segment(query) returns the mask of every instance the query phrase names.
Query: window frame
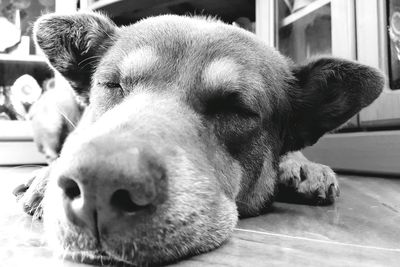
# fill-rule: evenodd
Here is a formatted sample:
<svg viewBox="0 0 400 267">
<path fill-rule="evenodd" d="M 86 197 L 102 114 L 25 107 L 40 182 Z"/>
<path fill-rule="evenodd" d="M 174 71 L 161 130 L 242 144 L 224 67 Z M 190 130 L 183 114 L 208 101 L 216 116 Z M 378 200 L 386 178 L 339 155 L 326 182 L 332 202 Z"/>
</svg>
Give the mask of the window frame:
<svg viewBox="0 0 400 267">
<path fill-rule="evenodd" d="M 356 0 L 356 14 L 357 42 L 357 58 L 359 62 L 378 68 L 388 77 L 389 72 L 388 49 L 387 20 L 386 1 L 378 0 Z M 400 90 L 393 90 L 389 88 L 389 84 L 387 81 L 383 93 L 375 102 L 360 113 L 360 125 L 367 128 L 384 127 L 396 127 L 400 126 Z"/>
</svg>

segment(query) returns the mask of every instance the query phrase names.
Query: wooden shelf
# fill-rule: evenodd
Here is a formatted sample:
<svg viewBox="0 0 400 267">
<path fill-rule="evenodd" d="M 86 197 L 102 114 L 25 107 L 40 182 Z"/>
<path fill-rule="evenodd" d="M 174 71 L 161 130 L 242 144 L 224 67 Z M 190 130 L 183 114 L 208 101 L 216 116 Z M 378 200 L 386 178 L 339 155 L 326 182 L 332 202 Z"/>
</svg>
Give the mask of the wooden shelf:
<svg viewBox="0 0 400 267">
<path fill-rule="evenodd" d="M 322 7 L 330 3 L 332 1 L 330 0 L 316 0 L 310 4 L 305 7 L 301 9 L 282 19 L 280 27 L 285 27 L 297 21 L 313 12 Z"/>
<path fill-rule="evenodd" d="M 1 54 L 0 55 L 0 63 L 8 62 L 12 62 L 31 63 L 41 63 L 46 64 L 46 61 L 44 57 L 39 55 L 28 55 L 24 56 L 20 55 Z"/>
<path fill-rule="evenodd" d="M 30 121 L 0 121 L 0 142 L 7 141 L 33 141 L 33 136 L 32 127 Z"/>
<path fill-rule="evenodd" d="M 34 164 L 45 164 L 46 160 L 44 156 L 38 150 L 35 143 L 32 141 L 9 141 L 5 142 L 0 142 L 0 166 L 5 165 L 13 165 Z"/>
<path fill-rule="evenodd" d="M 29 121 L 0 121 L 0 165 L 9 165 L 32 164 L 42 164 L 46 162 L 44 156 L 40 153 L 39 153 L 36 145 L 33 141 L 33 134 L 31 125 Z"/>
<path fill-rule="evenodd" d="M 100 10 L 105 12 L 112 16 L 118 16 L 123 13 L 128 12 L 135 11 L 152 8 L 157 7 L 179 4 L 182 3 L 187 2 L 187 0 L 137 0 L 133 1 L 125 0 L 100 0 L 88 6 L 89 10 Z"/>
<path fill-rule="evenodd" d="M 185 0 L 137 0 L 133 1 L 129 0 L 101 0 L 82 8 L 86 9 L 104 12 L 113 18 L 116 23 L 120 25 L 126 25 L 146 17 L 164 14 L 177 14 L 181 15 L 194 14 L 200 14 L 216 16 L 227 22 L 231 22 L 235 20 L 239 17 L 247 17 L 254 22 L 255 18 L 255 1 L 241 0 Z"/>
</svg>

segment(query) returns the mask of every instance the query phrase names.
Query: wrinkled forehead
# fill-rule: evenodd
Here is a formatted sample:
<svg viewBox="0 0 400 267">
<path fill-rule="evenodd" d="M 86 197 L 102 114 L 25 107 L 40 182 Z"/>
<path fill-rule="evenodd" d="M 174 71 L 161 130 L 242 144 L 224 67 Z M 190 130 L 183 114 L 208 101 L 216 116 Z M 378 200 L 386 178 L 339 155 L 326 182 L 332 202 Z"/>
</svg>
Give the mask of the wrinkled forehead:
<svg viewBox="0 0 400 267">
<path fill-rule="evenodd" d="M 252 34 L 241 29 L 220 22 L 197 18 L 190 18 L 171 16 L 164 16 L 145 20 L 130 26 L 120 29 L 116 35 L 115 42 L 103 59 L 94 75 L 100 78 L 110 80 L 117 80 L 128 85 L 150 82 L 154 85 L 167 83 L 176 85 L 180 88 L 190 88 L 194 87 L 213 88 L 229 87 L 233 90 L 237 88 L 243 90 L 249 87 L 260 89 L 268 83 L 272 86 L 278 86 L 282 68 L 286 68 L 285 61 L 275 52 L 263 44 Z"/>
<path fill-rule="evenodd" d="M 104 65 L 112 65 L 120 70 L 121 74 L 135 74 L 156 68 L 160 65 L 172 67 L 185 64 L 190 67 L 196 64 L 202 67 L 214 59 L 221 58 L 229 58 L 229 62 L 235 62 L 242 65 L 252 60 L 246 60 L 250 56 L 257 52 L 257 46 L 250 34 L 246 34 L 243 30 L 237 29 L 219 22 L 209 21 L 205 19 L 198 19 L 169 16 L 165 16 L 146 20 L 127 27 L 121 28 L 116 35 L 116 41 L 109 51 L 104 59 Z M 244 47 L 249 50 L 253 50 L 247 52 L 243 50 Z"/>
</svg>

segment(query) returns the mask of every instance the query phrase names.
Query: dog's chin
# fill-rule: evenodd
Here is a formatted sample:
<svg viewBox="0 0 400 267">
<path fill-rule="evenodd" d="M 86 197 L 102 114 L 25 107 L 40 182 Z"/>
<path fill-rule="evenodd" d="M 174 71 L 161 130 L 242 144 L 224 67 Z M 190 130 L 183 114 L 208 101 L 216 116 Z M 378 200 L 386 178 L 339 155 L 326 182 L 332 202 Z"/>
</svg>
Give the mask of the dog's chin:
<svg viewBox="0 0 400 267">
<path fill-rule="evenodd" d="M 99 250 L 91 251 L 87 251 L 81 250 L 83 251 L 67 251 L 63 253 L 63 259 L 73 262 L 75 262 L 93 265 L 100 266 L 116 266 L 120 267 L 143 266 L 157 266 L 161 264 L 167 264 L 176 261 L 176 259 L 171 259 L 169 260 L 165 259 L 161 261 L 149 260 L 145 261 L 144 259 L 139 260 L 138 258 L 130 258 L 125 256 L 119 255 L 112 255 L 105 251 Z"/>
<path fill-rule="evenodd" d="M 70 252 L 72 251 L 67 251 L 62 254 L 63 258 L 70 261 L 77 262 L 94 265 L 104 266 L 133 266 L 137 265 L 132 261 L 127 260 L 129 259 L 124 259 L 116 258 L 111 256 L 106 252 L 98 250 L 99 251 L 78 251 Z"/>
<path fill-rule="evenodd" d="M 157 254 L 158 257 L 152 257 L 151 253 L 139 254 L 135 247 L 129 246 L 125 246 L 122 244 L 115 247 L 121 248 L 119 249 L 115 248 L 111 249 L 103 248 L 102 247 L 90 249 L 75 248 L 71 249 L 67 244 L 63 244 L 66 248 L 60 251 L 60 255 L 59 256 L 66 260 L 79 263 L 102 266 L 151 266 L 155 264 L 159 265 L 167 262 L 171 260 L 165 255 L 165 259 L 161 260 Z"/>
<path fill-rule="evenodd" d="M 171 246 L 171 244 L 160 244 L 156 246 L 148 247 L 143 250 L 137 248 L 136 245 L 129 244 L 125 245 L 121 244 L 118 245 L 114 243 L 111 248 L 104 245 L 98 248 L 89 249 L 75 248 L 72 250 L 68 244 L 63 245 L 64 249 L 60 250 L 60 258 L 74 262 L 102 266 L 156 266 L 173 263 L 179 260 L 202 253 L 210 251 L 220 246 L 227 240 L 228 236 L 225 237 L 218 240 L 214 239 L 212 243 L 204 244 L 197 246 L 193 244 L 175 244 L 175 246 Z"/>
<path fill-rule="evenodd" d="M 74 262 L 102 266 L 150 266 L 164 264 L 174 261 L 179 257 L 178 255 L 172 256 L 172 254 L 156 253 L 162 249 L 157 249 L 154 251 L 139 252 L 135 246 L 129 245 L 124 246 L 123 244 L 118 245 L 114 244 L 115 248 L 109 248 L 111 249 L 103 248 L 95 249 L 91 250 L 79 249 L 72 250 L 66 249 L 62 251 L 60 256 L 65 259 Z"/>
<path fill-rule="evenodd" d="M 54 252 L 64 259 L 89 264 L 113 266 L 152 266 L 171 263 L 182 259 L 212 250 L 222 245 L 230 236 L 236 223 L 236 218 L 226 218 L 218 225 L 212 227 L 208 227 L 204 225 L 199 225 L 194 229 L 190 229 L 185 227 L 181 228 L 177 232 L 165 235 L 159 234 L 171 231 L 171 229 L 161 228 L 148 228 L 147 238 L 142 232 L 140 235 L 126 232 L 125 236 L 122 235 L 104 238 L 99 242 L 92 236 L 82 232 L 76 232 L 77 228 L 64 225 L 56 231 L 47 232 L 49 244 L 55 251 Z"/>
<path fill-rule="evenodd" d="M 191 256 L 210 251 L 222 245 L 230 236 L 237 221 L 237 215 L 235 210 L 229 210 L 229 206 L 227 205 L 229 213 L 225 216 L 221 216 L 217 224 L 211 224 L 204 222 L 204 218 L 199 217 L 191 224 L 183 226 L 176 223 L 172 226 L 163 225 L 148 225 L 144 232 L 138 232 L 135 227 L 128 232 L 106 237 L 104 235 L 99 243 L 90 233 L 84 232 L 72 225 L 58 220 L 50 217 L 45 220 L 45 227 L 49 244 L 60 257 L 71 261 L 89 264 L 113 266 L 152 266 L 171 263 Z"/>
</svg>

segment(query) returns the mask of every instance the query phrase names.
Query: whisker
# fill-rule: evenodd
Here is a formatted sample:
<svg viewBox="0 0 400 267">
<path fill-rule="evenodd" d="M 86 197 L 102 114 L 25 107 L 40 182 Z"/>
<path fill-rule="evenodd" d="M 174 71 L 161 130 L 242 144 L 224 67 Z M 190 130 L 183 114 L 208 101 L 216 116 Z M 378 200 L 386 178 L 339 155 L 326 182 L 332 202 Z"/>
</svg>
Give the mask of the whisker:
<svg viewBox="0 0 400 267">
<path fill-rule="evenodd" d="M 90 60 L 100 58 L 102 57 L 99 55 L 95 55 L 90 57 L 89 57 L 82 60 L 78 63 L 78 66 L 82 66 L 80 65 L 87 61 Z"/>
<path fill-rule="evenodd" d="M 72 122 L 64 112 L 62 112 L 56 105 L 57 110 L 60 114 L 61 115 L 62 115 L 67 122 L 75 129 L 76 127 L 75 123 Z"/>
<path fill-rule="evenodd" d="M 61 250 L 61 257 L 62 261 L 66 261 L 67 259 L 67 251 L 70 247 L 68 244 L 67 247 L 63 250 Z"/>
<path fill-rule="evenodd" d="M 105 29 L 101 28 L 102 32 L 106 34 L 110 39 L 111 40 L 115 41 L 113 40 L 115 40 L 115 36 L 111 36 Z"/>
<path fill-rule="evenodd" d="M 83 69 L 87 66 L 95 63 L 97 61 L 95 60 L 91 61 L 90 61 L 85 64 L 86 65 L 81 66 L 82 70 Z"/>
<path fill-rule="evenodd" d="M 101 266 L 104 266 L 103 257 L 104 256 L 100 255 L 100 260 Z"/>
</svg>

